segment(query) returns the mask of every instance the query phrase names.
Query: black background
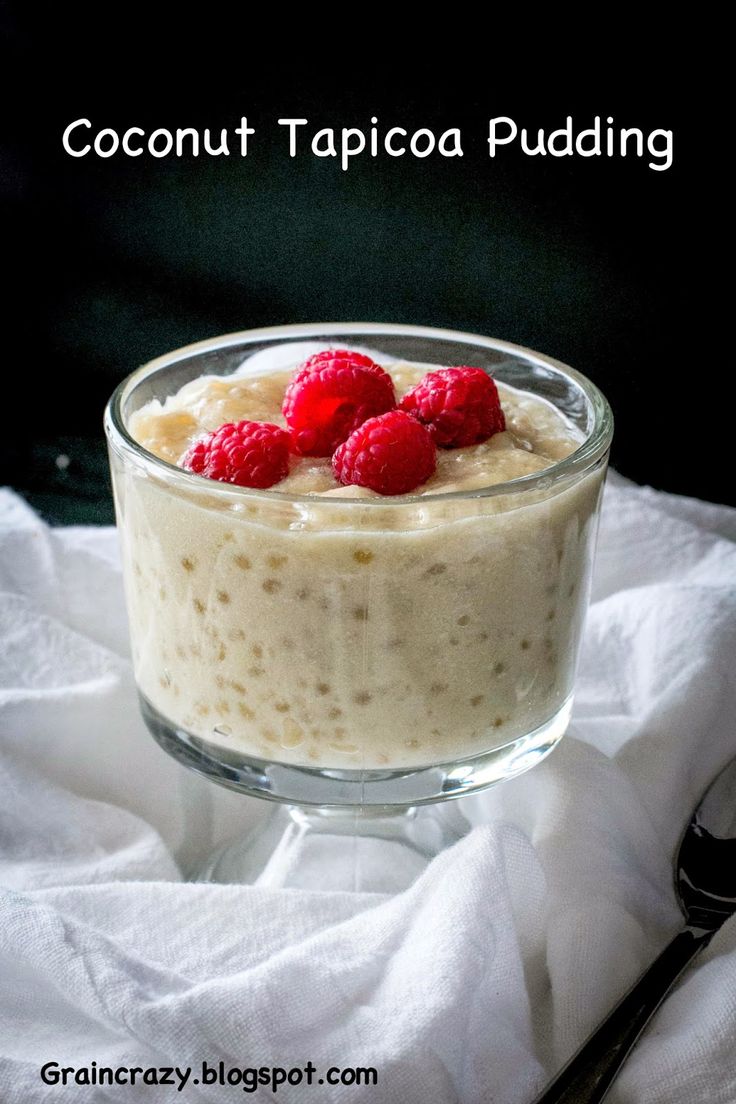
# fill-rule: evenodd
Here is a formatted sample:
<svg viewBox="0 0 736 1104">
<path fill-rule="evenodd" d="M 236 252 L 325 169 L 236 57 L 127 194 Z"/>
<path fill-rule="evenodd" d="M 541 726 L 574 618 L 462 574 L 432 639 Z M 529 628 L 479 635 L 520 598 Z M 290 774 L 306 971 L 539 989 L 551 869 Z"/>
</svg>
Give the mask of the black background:
<svg viewBox="0 0 736 1104">
<path fill-rule="evenodd" d="M 124 83 L 98 65 L 94 80 L 68 64 L 54 70 L 50 93 L 34 111 L 16 94 L 25 72 L 47 66 L 33 31 L 10 25 L 7 42 L 10 59 L 2 192 L 7 219 L 9 330 L 17 340 L 5 370 L 17 374 L 29 400 L 5 431 L 7 479 L 53 522 L 112 520 L 101 432 L 102 409 L 114 385 L 138 364 L 179 345 L 229 331 L 288 322 L 350 320 L 410 322 L 489 334 L 539 349 L 584 371 L 606 391 L 618 420 L 613 461 L 622 474 L 657 487 L 719 501 L 732 501 L 731 480 L 702 443 L 724 434 L 726 411 L 705 401 L 706 369 L 717 387 L 729 367 L 704 349 L 710 328 L 704 247 L 717 221 L 706 178 L 703 128 L 683 105 L 677 73 L 651 74 L 637 87 L 621 69 L 617 81 L 535 80 L 520 62 L 491 79 L 474 65 L 408 67 L 395 59 L 370 64 L 327 58 L 311 66 L 251 55 L 239 72 L 225 64 L 215 80 L 189 67 L 186 80 L 155 72 L 141 60 L 144 82 L 131 62 Z M 662 173 L 647 168 L 647 159 L 526 157 L 513 146 L 488 159 L 487 119 L 504 114 L 533 129 L 561 127 L 569 113 L 577 129 L 591 126 L 594 115 L 613 116 L 616 125 L 674 130 L 674 165 Z M 62 150 L 61 135 L 67 123 L 84 116 L 100 127 L 235 127 L 243 114 L 256 130 L 247 157 L 72 159 Z M 310 134 L 324 126 L 390 127 L 462 128 L 464 158 L 357 157 L 345 173 L 336 161 L 315 159 L 303 138 L 299 157 L 291 161 L 281 115 L 308 117 Z M 71 458 L 64 472 L 55 463 L 60 452 Z"/>
</svg>

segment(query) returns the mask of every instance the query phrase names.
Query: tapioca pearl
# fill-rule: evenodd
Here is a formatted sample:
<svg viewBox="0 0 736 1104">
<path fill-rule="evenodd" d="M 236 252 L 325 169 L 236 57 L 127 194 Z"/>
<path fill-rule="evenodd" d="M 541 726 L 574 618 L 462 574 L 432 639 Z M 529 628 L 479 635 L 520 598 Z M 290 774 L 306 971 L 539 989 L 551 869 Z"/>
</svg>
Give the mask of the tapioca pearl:
<svg viewBox="0 0 736 1104">
<path fill-rule="evenodd" d="M 446 694 L 449 688 L 447 684 L 439 682 L 433 682 L 429 688 L 429 693 L 435 696 L 440 696 Z"/>
<path fill-rule="evenodd" d="M 215 704 L 214 708 L 216 712 L 224 714 L 229 714 L 231 710 L 229 702 L 225 699 L 219 699 Z"/>
<path fill-rule="evenodd" d="M 427 576 L 438 576 L 444 574 L 447 570 L 447 564 L 443 562 L 436 562 L 426 569 L 424 573 Z"/>
<path fill-rule="evenodd" d="M 497 677 L 503 675 L 506 671 L 506 666 L 503 661 L 499 661 L 494 664 L 493 670 L 493 674 L 497 676 Z"/>
<path fill-rule="evenodd" d="M 296 592 L 296 596 L 298 600 L 302 601 L 306 601 L 310 596 L 310 592 L 309 588 L 305 587 L 300 587 Z"/>
<path fill-rule="evenodd" d="M 284 722 L 282 732 L 278 742 L 286 749 L 297 747 L 303 743 L 305 734 L 301 726 L 296 722 L 290 718 L 286 718 Z"/>
<path fill-rule="evenodd" d="M 205 717 L 209 715 L 211 711 L 210 707 L 207 703 L 201 702 L 194 702 L 194 708 L 195 714 L 200 717 Z"/>
<path fill-rule="evenodd" d="M 259 734 L 264 741 L 269 744 L 276 744 L 280 742 L 274 730 L 268 728 L 259 731 Z"/>
<path fill-rule="evenodd" d="M 245 554 L 238 554 L 233 557 L 235 565 L 241 570 L 246 571 L 250 570 L 252 566 L 251 560 Z"/>
<path fill-rule="evenodd" d="M 366 565 L 372 562 L 374 558 L 374 553 L 367 549 L 357 548 L 353 552 L 352 557 L 355 562 L 361 565 Z"/>
<path fill-rule="evenodd" d="M 480 694 L 473 696 L 470 700 L 470 705 L 473 707 L 477 707 L 481 705 L 484 700 L 484 695 Z"/>
<path fill-rule="evenodd" d="M 259 659 L 263 658 L 263 646 L 259 643 L 254 643 L 251 647 L 250 651 L 254 658 Z"/>
<path fill-rule="evenodd" d="M 240 682 L 236 680 L 230 680 L 229 685 L 235 692 L 242 695 L 246 695 L 246 687 Z"/>
<path fill-rule="evenodd" d="M 366 691 L 357 691 L 353 696 L 353 701 L 359 705 L 366 705 L 370 703 L 372 699 L 372 695 Z"/>
<path fill-rule="evenodd" d="M 355 620 L 360 621 L 368 621 L 369 613 L 367 606 L 359 606 L 353 608 L 352 615 Z"/>
<path fill-rule="evenodd" d="M 333 706 L 328 711 L 327 715 L 330 720 L 334 720 L 338 719 L 343 716 L 343 711 L 339 707 Z"/>
<path fill-rule="evenodd" d="M 481 643 L 485 642 L 489 640 L 489 634 L 487 631 L 483 631 L 478 634 L 478 639 Z"/>
<path fill-rule="evenodd" d="M 471 619 L 470 615 L 464 614 L 459 617 L 456 622 L 458 626 L 462 626 L 462 627 L 466 626 L 470 623 Z"/>
<path fill-rule="evenodd" d="M 205 603 L 200 599 L 195 597 L 193 600 L 193 606 L 195 610 L 198 615 L 204 615 L 206 608 Z"/>
<path fill-rule="evenodd" d="M 226 531 L 222 537 L 222 541 L 223 545 L 227 543 L 233 543 L 235 540 L 235 535 L 230 531 Z"/>
<path fill-rule="evenodd" d="M 331 689 L 330 685 L 324 682 L 318 682 L 315 687 L 318 695 L 324 696 L 329 694 Z"/>
<path fill-rule="evenodd" d="M 493 721 L 493 727 L 498 728 L 502 727 L 504 723 L 504 718 L 500 716 L 496 716 Z"/>
<path fill-rule="evenodd" d="M 268 566 L 275 570 L 282 568 L 288 561 L 288 557 L 286 555 L 278 554 L 272 554 L 268 556 L 266 561 Z"/>
<path fill-rule="evenodd" d="M 217 600 L 222 604 L 229 604 L 231 600 L 229 592 L 222 590 L 218 590 L 216 594 Z"/>
<path fill-rule="evenodd" d="M 196 566 L 196 562 L 193 558 L 186 556 L 182 557 L 180 562 L 182 567 L 185 572 L 190 574 L 195 571 Z"/>
<path fill-rule="evenodd" d="M 217 662 L 222 662 L 226 659 L 227 655 L 227 650 L 224 643 L 220 642 L 217 651 L 215 658 Z"/>
<path fill-rule="evenodd" d="M 387 641 L 386 646 L 392 650 L 399 649 L 404 647 L 406 643 L 405 639 L 396 637 L 395 638 L 391 638 Z"/>
<path fill-rule="evenodd" d="M 357 751 L 357 747 L 351 749 L 349 745 L 343 745 L 333 742 L 327 742 L 327 748 L 331 751 L 345 755 L 352 754 L 353 751 Z"/>
<path fill-rule="evenodd" d="M 290 708 L 289 702 L 279 701 L 274 703 L 274 708 L 277 712 L 281 713 L 285 713 L 289 712 Z"/>
<path fill-rule="evenodd" d="M 531 646 L 531 642 L 527 638 L 523 638 L 520 642 L 520 648 L 523 652 L 529 650 Z"/>
<path fill-rule="evenodd" d="M 265 671 L 263 667 L 255 666 L 251 666 L 248 670 L 248 675 L 254 678 L 258 678 L 264 675 Z"/>
<path fill-rule="evenodd" d="M 546 621 L 551 622 L 555 619 L 556 615 L 556 608 L 552 608 L 547 611 L 546 617 Z"/>
<path fill-rule="evenodd" d="M 274 594 L 281 590 L 283 585 L 280 580 L 270 577 L 263 580 L 261 586 L 265 593 L 270 594 Z"/>
<path fill-rule="evenodd" d="M 452 646 L 458 646 L 460 642 L 459 638 L 455 636 L 450 636 L 449 639 L 449 644 Z"/>
<path fill-rule="evenodd" d="M 238 702 L 238 709 L 241 715 L 247 720 L 254 720 L 255 714 L 253 710 L 243 702 Z"/>
</svg>

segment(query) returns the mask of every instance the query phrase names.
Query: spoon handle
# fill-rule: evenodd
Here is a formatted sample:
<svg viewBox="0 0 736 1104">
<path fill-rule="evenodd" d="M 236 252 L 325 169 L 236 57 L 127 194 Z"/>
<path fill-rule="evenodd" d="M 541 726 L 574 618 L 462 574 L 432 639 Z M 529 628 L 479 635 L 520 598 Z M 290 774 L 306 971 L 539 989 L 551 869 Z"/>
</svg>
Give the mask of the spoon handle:
<svg viewBox="0 0 736 1104">
<path fill-rule="evenodd" d="M 613 1081 L 644 1028 L 672 986 L 692 959 L 712 938 L 714 931 L 687 927 L 672 940 L 628 993 L 604 1020 L 542 1094 L 536 1099 L 535 1104 L 597 1104 L 604 1099 Z"/>
</svg>

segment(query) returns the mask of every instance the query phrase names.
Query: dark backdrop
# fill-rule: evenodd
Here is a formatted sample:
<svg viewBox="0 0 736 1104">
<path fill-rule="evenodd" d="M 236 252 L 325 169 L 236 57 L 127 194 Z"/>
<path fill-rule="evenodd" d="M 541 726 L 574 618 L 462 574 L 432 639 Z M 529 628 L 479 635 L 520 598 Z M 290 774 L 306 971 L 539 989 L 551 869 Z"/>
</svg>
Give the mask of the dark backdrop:
<svg viewBox="0 0 736 1104">
<path fill-rule="evenodd" d="M 606 391 L 618 420 L 613 463 L 637 482 L 726 502 L 732 489 L 705 449 L 688 446 L 718 435 L 719 408 L 705 408 L 702 372 L 692 334 L 709 328 L 694 300 L 705 278 L 701 244 L 713 215 L 702 175 L 698 128 L 679 106 L 674 83 L 652 81 L 639 94 L 623 96 L 620 88 L 537 86 L 530 98 L 523 73 L 503 84 L 422 73 L 321 68 L 312 72 L 250 60 L 247 75 L 216 84 L 127 81 L 123 88 L 98 76 L 94 85 L 67 72 L 36 115 L 13 109 L 4 153 L 3 192 L 8 220 L 10 328 L 20 339 L 7 370 L 20 377 L 28 402 L 4 433 L 6 479 L 54 522 L 112 520 L 100 424 L 103 406 L 115 383 L 140 363 L 171 348 L 218 333 L 272 324 L 314 320 L 378 320 L 438 325 L 489 334 L 537 348 L 583 370 Z M 529 158 L 509 149 L 490 161 L 485 140 L 489 116 L 509 114 L 521 125 L 559 127 L 569 112 L 578 127 L 589 126 L 595 113 L 613 116 L 617 125 L 674 129 L 674 167 L 652 172 L 643 160 Z M 242 113 L 256 129 L 248 158 L 71 158 L 62 151 L 61 134 L 68 122 L 85 115 L 96 127 L 235 126 Z M 306 115 L 312 126 L 391 125 L 463 128 L 465 156 L 460 160 L 357 157 L 347 172 L 306 152 L 291 161 L 279 115 Z M 34 50 L 33 34 L 14 32 L 9 46 L 21 70 Z M 717 380 L 727 367 L 711 357 Z"/>
</svg>

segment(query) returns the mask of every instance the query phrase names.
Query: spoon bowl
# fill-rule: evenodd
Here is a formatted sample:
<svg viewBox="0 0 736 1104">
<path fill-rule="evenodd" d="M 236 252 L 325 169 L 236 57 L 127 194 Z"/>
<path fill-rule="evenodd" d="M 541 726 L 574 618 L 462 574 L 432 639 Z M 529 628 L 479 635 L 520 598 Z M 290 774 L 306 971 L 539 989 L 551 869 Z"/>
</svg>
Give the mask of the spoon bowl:
<svg viewBox="0 0 736 1104">
<path fill-rule="evenodd" d="M 736 760 L 732 760 L 719 774 L 704 795 L 684 832 L 677 859 L 675 883 L 679 901 L 689 925 L 707 930 L 717 930 L 725 920 L 736 911 Z"/>
</svg>

